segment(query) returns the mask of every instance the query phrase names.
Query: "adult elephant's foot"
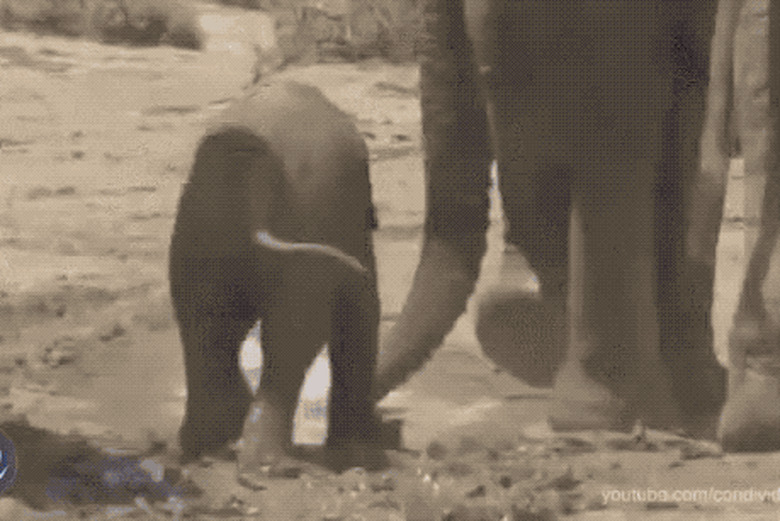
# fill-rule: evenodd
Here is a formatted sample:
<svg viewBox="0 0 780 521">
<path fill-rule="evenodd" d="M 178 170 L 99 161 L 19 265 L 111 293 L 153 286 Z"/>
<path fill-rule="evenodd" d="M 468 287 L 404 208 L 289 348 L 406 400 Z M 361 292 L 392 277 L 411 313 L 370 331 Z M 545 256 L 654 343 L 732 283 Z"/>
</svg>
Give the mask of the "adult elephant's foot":
<svg viewBox="0 0 780 521">
<path fill-rule="evenodd" d="M 669 371 L 672 392 L 681 412 L 681 429 L 686 436 L 714 440 L 722 408 L 725 400 L 726 384 L 726 369 L 719 363 L 711 349 L 677 353 L 674 357 L 666 356 L 665 364 Z"/>
<path fill-rule="evenodd" d="M 510 246 L 504 254 L 499 283 L 494 285 L 479 299 L 475 329 L 476 334 L 484 354 L 499 367 L 515 377 L 534 387 L 551 387 L 556 373 L 564 357 L 566 328 L 565 301 L 562 295 L 544 298 L 533 275 L 521 255 Z M 564 281 L 559 281 L 557 286 L 562 286 Z"/>
<path fill-rule="evenodd" d="M 660 358 L 668 375 L 674 400 L 679 405 L 682 423 L 680 428 L 686 436 L 715 440 L 719 417 L 726 397 L 726 370 L 717 359 L 713 346 L 713 330 L 711 309 L 713 298 L 714 264 L 714 237 L 711 242 L 705 235 L 709 234 L 712 223 L 699 222 L 699 235 L 689 238 L 690 246 L 698 244 L 701 251 L 685 259 L 678 277 L 663 291 L 674 291 L 658 296 L 660 344 Z M 705 219 L 710 217 L 703 211 L 692 217 Z M 699 194 L 706 200 L 711 195 Z M 718 216 L 714 223 L 720 222 Z M 703 246 L 709 241 L 709 246 Z"/>
<path fill-rule="evenodd" d="M 571 360 L 566 362 L 557 375 L 554 382 L 552 400 L 548 416 L 548 422 L 553 430 L 562 431 L 595 430 L 630 431 L 635 420 L 628 407 L 626 401 L 621 399 L 606 386 L 587 375 L 581 363 Z"/>
<path fill-rule="evenodd" d="M 730 390 L 728 398 L 723 410 L 718 428 L 718 437 L 724 450 L 728 452 L 759 452 L 780 450 L 780 378 L 777 374 L 773 375 L 764 374 L 748 368 L 745 373 L 743 383 L 734 390 Z"/>
<path fill-rule="evenodd" d="M 780 450 L 780 356 L 776 351 L 780 343 L 777 327 L 764 321 L 752 320 L 737 316 L 729 338 L 730 362 L 729 386 L 727 400 L 722 412 L 718 432 L 718 438 L 727 452 L 772 451 Z"/>
<path fill-rule="evenodd" d="M 639 420 L 646 427 L 663 430 L 678 430 L 686 424 L 671 393 L 668 375 L 659 360 L 639 359 L 632 361 L 630 367 L 599 367 L 595 364 L 583 363 L 570 356 L 556 376 L 548 419 L 552 429 L 560 431 L 587 430 L 604 430 L 629 432 Z"/>
</svg>

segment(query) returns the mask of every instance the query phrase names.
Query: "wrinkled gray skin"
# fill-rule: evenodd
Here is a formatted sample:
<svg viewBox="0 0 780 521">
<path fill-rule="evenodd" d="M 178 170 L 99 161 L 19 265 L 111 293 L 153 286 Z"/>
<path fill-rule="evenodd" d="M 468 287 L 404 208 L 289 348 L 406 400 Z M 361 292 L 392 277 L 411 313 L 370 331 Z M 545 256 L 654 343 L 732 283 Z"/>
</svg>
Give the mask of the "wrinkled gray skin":
<svg viewBox="0 0 780 521">
<path fill-rule="evenodd" d="M 722 210 L 723 185 L 700 175 L 700 142 L 708 84 L 710 44 L 715 24 L 716 1 L 540 0 L 429 0 L 426 4 L 421 70 L 423 125 L 426 147 L 427 211 L 423 251 L 408 300 L 396 326 L 380 351 L 375 396 L 380 398 L 418 369 L 439 345 L 472 294 L 486 246 L 489 164 L 494 156 L 498 161 L 501 193 L 507 226 L 506 241 L 517 246 L 536 272 L 542 295 L 516 293 L 482 301 L 476 330 L 489 357 L 515 360 L 509 370 L 536 385 L 554 385 L 550 423 L 558 429 L 600 428 L 629 429 L 637 418 L 651 426 L 683 428 L 695 435 L 712 435 L 725 395 L 725 373 L 713 355 L 710 319 L 716 239 Z M 547 330 L 523 341 L 523 331 L 513 332 L 520 345 L 499 345 L 508 338 L 490 334 L 514 317 L 534 315 L 547 318 Z M 693 246 L 685 239 L 692 236 L 710 238 Z"/>
<path fill-rule="evenodd" d="M 375 363 L 379 311 L 372 240 L 373 219 L 366 148 L 353 123 L 314 88 L 293 83 L 257 87 L 219 117 L 198 147 L 191 175 L 181 197 L 170 249 L 170 286 L 185 353 L 187 404 L 180 439 L 184 460 L 219 451 L 244 434 L 239 457 L 240 476 L 251 483 L 262 477 L 261 469 L 284 473 L 288 465 L 293 416 L 306 370 L 324 343 L 328 342 L 333 375 L 327 445 L 331 465 L 339 468 L 380 465 L 383 457 L 376 442 L 378 430 L 369 396 Z M 239 369 L 239 349 L 244 337 L 260 318 L 263 355 L 262 379 L 257 396 L 253 397 Z"/>
<path fill-rule="evenodd" d="M 765 305 L 764 284 L 772 262 L 777 262 L 777 243 L 780 232 L 780 133 L 778 104 L 780 97 L 780 51 L 779 47 L 780 3 L 757 0 L 720 0 L 717 31 L 729 37 L 717 39 L 726 52 L 716 54 L 723 60 L 712 60 L 713 86 L 710 90 L 708 121 L 703 139 L 703 149 L 713 152 L 705 155 L 711 160 L 703 162 L 702 175 L 715 183 L 725 180 L 728 160 L 726 127 L 734 128 L 740 141 L 745 165 L 744 185 L 745 250 L 749 255 L 743 284 L 729 334 L 729 374 L 728 399 L 722 413 L 718 435 L 725 450 L 733 451 L 779 450 L 780 446 L 780 327 Z"/>
</svg>

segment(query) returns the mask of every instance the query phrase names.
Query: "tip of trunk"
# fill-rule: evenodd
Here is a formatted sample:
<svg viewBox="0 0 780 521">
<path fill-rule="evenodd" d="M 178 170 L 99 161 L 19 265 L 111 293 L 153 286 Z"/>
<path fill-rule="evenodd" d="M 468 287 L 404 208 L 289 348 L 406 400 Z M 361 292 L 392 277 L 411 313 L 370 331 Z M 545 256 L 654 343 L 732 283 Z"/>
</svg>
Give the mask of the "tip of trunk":
<svg viewBox="0 0 780 521">
<path fill-rule="evenodd" d="M 466 307 L 469 296 L 473 293 L 478 275 L 478 270 L 469 267 L 480 264 L 472 259 L 464 259 L 459 249 L 445 241 L 434 239 L 426 241 L 414 278 L 413 284 L 399 318 L 386 339 L 380 346 L 374 390 L 375 400 L 381 400 L 393 389 L 404 382 L 426 362 L 440 345 Z M 485 250 L 484 246 L 473 249 L 478 260 Z"/>
</svg>

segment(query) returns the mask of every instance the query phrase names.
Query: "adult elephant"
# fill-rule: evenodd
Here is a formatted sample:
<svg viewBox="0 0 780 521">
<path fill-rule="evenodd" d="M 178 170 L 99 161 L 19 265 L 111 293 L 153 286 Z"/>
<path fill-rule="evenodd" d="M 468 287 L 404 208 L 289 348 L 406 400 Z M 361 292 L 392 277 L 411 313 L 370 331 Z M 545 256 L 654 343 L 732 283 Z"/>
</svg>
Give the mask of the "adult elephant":
<svg viewBox="0 0 780 521">
<path fill-rule="evenodd" d="M 505 240 L 522 251 L 541 283 L 539 294 L 518 290 L 487 298 L 480 307 L 477 330 L 486 353 L 495 357 L 512 349 L 512 373 L 537 385 L 554 385 L 550 423 L 558 429 L 602 428 L 628 430 L 638 418 L 650 426 L 682 428 L 696 435 L 712 434 L 725 396 L 725 372 L 713 355 L 710 317 L 717 232 L 722 210 L 723 184 L 700 174 L 700 147 L 708 85 L 710 44 L 715 26 L 716 0 L 559 0 L 429 0 L 425 3 L 421 69 L 423 124 L 426 148 L 427 206 L 423 252 L 407 302 L 379 357 L 376 397 L 383 396 L 424 363 L 463 310 L 475 284 L 487 242 L 489 165 L 496 158 L 507 229 Z M 501 335 L 502 321 L 513 322 L 512 335 Z M 715 59 L 727 50 L 714 46 Z"/>
</svg>

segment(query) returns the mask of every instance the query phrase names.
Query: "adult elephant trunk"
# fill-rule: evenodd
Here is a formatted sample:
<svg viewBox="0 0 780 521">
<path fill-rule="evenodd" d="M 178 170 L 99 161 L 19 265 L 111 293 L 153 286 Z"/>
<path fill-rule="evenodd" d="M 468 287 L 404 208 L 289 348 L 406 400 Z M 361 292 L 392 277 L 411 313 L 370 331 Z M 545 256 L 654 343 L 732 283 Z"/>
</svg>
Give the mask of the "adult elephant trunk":
<svg viewBox="0 0 780 521">
<path fill-rule="evenodd" d="M 486 250 L 486 231 L 488 224 L 488 194 L 491 159 L 485 104 L 479 93 L 472 49 L 465 32 L 462 0 L 431 0 L 426 2 L 424 12 L 424 38 L 421 50 L 422 125 L 425 142 L 426 216 L 422 254 L 409 295 L 397 322 L 380 349 L 373 397 L 380 399 L 424 364 L 465 309 L 468 298 L 474 290 L 479 273 L 480 262 Z"/>
</svg>

